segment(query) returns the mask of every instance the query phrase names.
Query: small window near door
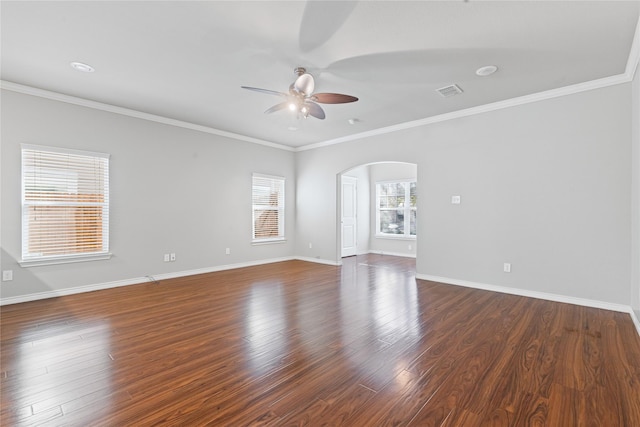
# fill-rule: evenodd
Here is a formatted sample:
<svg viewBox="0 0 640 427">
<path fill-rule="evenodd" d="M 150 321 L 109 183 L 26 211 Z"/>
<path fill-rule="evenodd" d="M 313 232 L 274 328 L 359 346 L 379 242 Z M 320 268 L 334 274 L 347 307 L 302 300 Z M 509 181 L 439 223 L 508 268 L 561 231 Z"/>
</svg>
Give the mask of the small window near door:
<svg viewBox="0 0 640 427">
<path fill-rule="evenodd" d="M 252 179 L 252 208 L 253 230 L 253 243 L 280 241 L 285 240 L 284 227 L 284 188 L 285 182 L 285 178 L 258 174 L 253 174 Z"/>
<path fill-rule="evenodd" d="M 376 222 L 377 226 L 376 233 L 377 236 L 382 236 L 406 238 L 415 238 L 416 234 L 417 206 L 416 181 L 395 181 L 393 182 L 382 182 L 376 184 Z"/>
</svg>

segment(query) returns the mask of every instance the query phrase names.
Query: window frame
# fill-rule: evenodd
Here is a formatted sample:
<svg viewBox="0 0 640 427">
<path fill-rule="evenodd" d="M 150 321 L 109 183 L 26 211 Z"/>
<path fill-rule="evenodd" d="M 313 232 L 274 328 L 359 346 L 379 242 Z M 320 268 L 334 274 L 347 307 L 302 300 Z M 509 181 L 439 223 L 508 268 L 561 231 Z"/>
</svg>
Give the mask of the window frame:
<svg viewBox="0 0 640 427">
<path fill-rule="evenodd" d="M 60 264 L 109 259 L 111 258 L 109 233 L 110 233 L 109 221 L 110 201 L 109 193 L 110 167 L 110 154 L 85 151 L 56 147 L 27 144 L 21 144 L 21 259 L 18 263 L 23 267 Z M 44 254 L 30 251 L 29 233 L 33 231 L 29 218 L 30 209 L 37 206 L 58 208 L 74 206 L 97 209 L 100 213 L 100 219 L 98 223 L 100 228 L 100 250 L 50 254 Z M 93 183 L 98 183 L 95 188 L 100 188 L 102 201 L 81 201 L 77 198 L 68 201 L 45 199 L 27 199 L 27 183 L 34 179 L 26 174 L 38 167 L 35 160 L 31 161 L 27 160 L 27 152 L 39 153 L 50 156 L 76 156 L 89 157 L 100 162 L 101 174 L 97 175 Z M 59 184 L 50 178 L 41 182 L 51 185 L 59 185 L 77 189 L 79 181 L 74 182 L 69 177 L 78 176 L 80 169 L 71 167 L 67 168 L 51 168 L 47 171 L 53 175 L 64 177 Z M 64 222 L 60 222 L 51 227 L 54 232 L 64 226 Z M 67 194 L 74 194 L 72 190 L 68 190 Z"/>
<path fill-rule="evenodd" d="M 252 173 L 251 197 L 252 239 L 252 244 L 257 245 L 275 243 L 281 243 L 286 241 L 285 224 L 285 215 L 286 217 L 285 204 L 286 181 L 285 177 L 258 173 Z M 278 236 L 256 237 L 256 222 L 258 218 L 255 211 L 274 211 L 278 212 Z M 271 181 L 272 186 L 274 184 L 280 185 L 281 189 L 278 194 L 278 204 L 271 208 L 267 205 L 254 203 L 256 195 L 255 190 L 256 184 L 256 180 L 260 180 Z"/>
<path fill-rule="evenodd" d="M 375 238 L 382 238 L 408 240 L 415 240 L 417 236 L 417 223 L 416 226 L 416 234 L 411 234 L 411 213 L 413 210 L 416 214 L 416 223 L 417 221 L 417 194 L 416 197 L 416 205 L 412 207 L 410 203 L 405 203 L 403 215 L 403 234 L 389 233 L 385 233 L 381 231 L 381 211 L 385 211 L 398 210 L 398 208 L 380 208 L 381 187 L 382 185 L 391 184 L 403 184 L 405 192 L 404 197 L 405 201 L 409 201 L 411 196 L 411 184 L 413 184 L 417 187 L 417 179 L 400 179 L 398 180 L 393 180 L 377 181 L 375 185 L 376 196 L 375 199 L 375 224 L 376 228 L 375 233 Z"/>
</svg>

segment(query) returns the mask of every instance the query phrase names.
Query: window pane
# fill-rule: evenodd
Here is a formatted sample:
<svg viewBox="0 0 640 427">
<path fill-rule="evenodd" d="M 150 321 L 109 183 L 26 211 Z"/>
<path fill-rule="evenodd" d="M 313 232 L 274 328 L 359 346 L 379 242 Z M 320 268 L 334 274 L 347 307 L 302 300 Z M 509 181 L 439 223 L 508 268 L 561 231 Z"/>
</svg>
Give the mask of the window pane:
<svg viewBox="0 0 640 427">
<path fill-rule="evenodd" d="M 258 240 L 265 239 L 284 238 L 284 178 L 272 177 L 254 174 L 252 180 L 252 199 L 253 239 Z"/>
<path fill-rule="evenodd" d="M 380 210 L 380 232 L 387 234 L 404 234 L 404 217 L 403 210 Z"/>
<path fill-rule="evenodd" d="M 411 209 L 410 214 L 410 235 L 416 236 L 417 211 L 416 209 Z"/>
<path fill-rule="evenodd" d="M 108 155 L 97 153 L 89 153 L 46 147 L 28 146 L 24 145 L 22 151 L 23 236 L 22 234 L 22 257 L 25 262 L 68 255 L 104 254 L 108 252 L 108 216 L 109 194 Z"/>
<path fill-rule="evenodd" d="M 415 208 L 417 205 L 417 197 L 416 182 L 411 182 L 410 185 L 410 192 L 409 190 L 410 196 L 410 207 Z"/>
<path fill-rule="evenodd" d="M 376 183 L 377 195 L 377 208 L 378 228 L 377 232 L 381 234 L 392 234 L 406 236 L 416 236 L 416 211 L 417 201 L 416 182 L 401 181 L 400 182 L 382 183 Z"/>
</svg>

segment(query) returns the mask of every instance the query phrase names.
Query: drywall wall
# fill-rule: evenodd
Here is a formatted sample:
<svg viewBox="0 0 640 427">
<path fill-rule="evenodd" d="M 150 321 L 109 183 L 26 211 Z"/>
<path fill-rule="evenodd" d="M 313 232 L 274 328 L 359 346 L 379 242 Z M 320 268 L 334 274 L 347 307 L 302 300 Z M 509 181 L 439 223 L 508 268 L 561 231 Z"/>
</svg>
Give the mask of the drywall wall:
<svg viewBox="0 0 640 427">
<path fill-rule="evenodd" d="M 3 90 L 2 95 L 1 165 L 2 169 L 1 222 L 2 270 L 13 270 L 14 281 L 1 283 L 2 299 L 138 278 L 148 275 L 161 275 L 293 256 L 295 223 L 295 160 L 292 152 L 55 101 Z M 23 268 L 18 264 L 21 254 L 20 143 L 27 143 L 109 153 L 110 157 L 110 247 L 113 257 L 109 260 Z M 286 242 L 266 245 L 251 245 L 251 176 L 254 171 L 286 178 Z M 164 253 L 176 253 L 176 262 L 164 263 Z M 230 256 L 224 253 L 230 247 Z"/>
<path fill-rule="evenodd" d="M 377 236 L 376 223 L 376 183 L 379 182 L 401 180 L 417 180 L 417 167 L 415 164 L 399 163 L 377 163 L 370 165 L 371 191 L 370 197 L 371 201 L 370 207 L 371 217 L 371 239 L 370 250 L 374 253 L 389 254 L 403 256 L 415 257 L 416 251 L 416 239 L 408 239 L 382 236 Z"/>
<path fill-rule="evenodd" d="M 336 237 L 336 174 L 358 165 L 383 161 L 417 163 L 419 208 L 418 221 L 417 273 L 424 275 L 627 305 L 630 301 L 631 195 L 631 104 L 628 99 L 632 84 L 627 83 L 431 124 L 296 153 L 298 174 L 297 191 L 296 254 L 309 254 L 303 243 L 315 239 L 314 255 L 330 261 L 338 260 Z M 451 195 L 460 195 L 462 204 L 451 205 Z M 512 273 L 503 273 L 504 262 L 512 263 Z"/>
</svg>

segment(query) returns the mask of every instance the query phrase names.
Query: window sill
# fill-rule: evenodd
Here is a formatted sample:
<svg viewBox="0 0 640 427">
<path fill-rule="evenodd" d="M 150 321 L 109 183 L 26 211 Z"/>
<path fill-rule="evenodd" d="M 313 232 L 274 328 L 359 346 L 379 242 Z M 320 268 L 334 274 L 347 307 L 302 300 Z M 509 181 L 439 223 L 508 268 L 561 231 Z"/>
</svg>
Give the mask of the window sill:
<svg viewBox="0 0 640 427">
<path fill-rule="evenodd" d="M 257 246 L 262 245 L 273 244 L 286 243 L 286 239 L 284 238 L 278 238 L 276 239 L 266 239 L 254 240 L 252 241 L 252 245 Z"/>
<path fill-rule="evenodd" d="M 416 240 L 416 236 L 414 235 L 406 236 L 402 235 L 388 234 L 377 234 L 376 233 L 375 238 L 380 239 L 401 240 Z"/>
<path fill-rule="evenodd" d="M 90 261 L 103 260 L 107 260 L 112 257 L 112 253 L 106 253 L 102 254 L 84 255 L 76 256 L 56 257 L 52 257 L 29 260 L 23 260 L 19 262 L 21 267 L 30 267 L 50 265 L 66 264 L 71 263 Z"/>
</svg>

